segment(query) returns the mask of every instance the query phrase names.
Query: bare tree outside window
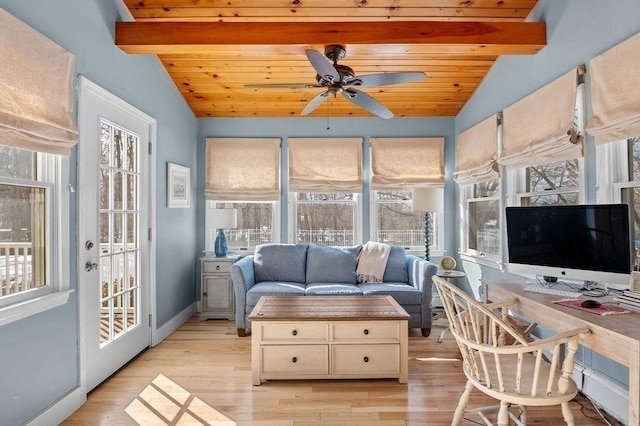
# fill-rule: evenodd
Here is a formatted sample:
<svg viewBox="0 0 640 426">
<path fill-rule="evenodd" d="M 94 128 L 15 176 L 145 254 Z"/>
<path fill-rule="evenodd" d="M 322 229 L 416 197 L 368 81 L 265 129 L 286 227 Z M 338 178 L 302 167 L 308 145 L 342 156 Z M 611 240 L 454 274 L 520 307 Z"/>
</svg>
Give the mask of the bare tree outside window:
<svg viewBox="0 0 640 426">
<path fill-rule="evenodd" d="M 424 213 L 412 211 L 412 193 L 409 191 L 377 191 L 376 195 L 377 240 L 387 244 L 400 245 L 406 247 L 424 247 Z M 432 232 L 430 236 L 430 240 L 432 244 L 436 242 L 433 233 L 436 227 L 432 227 Z"/>
<path fill-rule="evenodd" d="M 528 205 L 532 206 L 541 205 L 573 205 L 579 203 L 578 192 L 580 176 L 579 163 L 578 159 L 549 163 L 544 165 L 528 167 L 525 172 L 526 178 L 526 192 L 529 193 L 567 189 L 569 190 L 561 193 L 534 195 L 534 194 L 521 198 L 521 205 Z"/>
<path fill-rule="evenodd" d="M 0 147 L 0 177 L 14 179 L 10 182 L 0 183 L 0 297 L 22 292 L 47 285 L 45 269 L 46 255 L 46 201 L 47 189 L 37 182 L 36 160 L 37 153 L 10 147 Z"/>
<path fill-rule="evenodd" d="M 468 236 L 468 249 L 486 254 L 499 255 L 500 251 L 499 202 L 499 179 L 478 183 L 473 185 L 473 197 L 468 200 L 468 219 L 469 223 Z"/>
<path fill-rule="evenodd" d="M 353 193 L 297 193 L 296 241 L 300 243 L 310 243 L 319 245 L 338 246 L 351 245 L 355 244 L 354 226 L 355 218 L 355 201 Z"/>
<path fill-rule="evenodd" d="M 640 186 L 633 186 L 622 190 L 622 201 L 629 205 L 630 209 L 629 213 L 633 228 L 632 230 L 634 242 L 633 247 L 634 252 L 633 257 L 634 261 L 633 270 L 636 271 L 640 270 Z M 636 182 L 640 185 L 640 136 L 632 139 L 628 140 L 629 150 L 629 174 L 630 181 Z"/>
<path fill-rule="evenodd" d="M 242 248 L 252 247 L 261 244 L 273 242 L 273 216 L 274 202 L 219 202 L 215 204 L 217 208 L 232 208 L 237 210 L 237 226 L 235 229 L 225 230 L 225 233 L 229 247 Z"/>
</svg>

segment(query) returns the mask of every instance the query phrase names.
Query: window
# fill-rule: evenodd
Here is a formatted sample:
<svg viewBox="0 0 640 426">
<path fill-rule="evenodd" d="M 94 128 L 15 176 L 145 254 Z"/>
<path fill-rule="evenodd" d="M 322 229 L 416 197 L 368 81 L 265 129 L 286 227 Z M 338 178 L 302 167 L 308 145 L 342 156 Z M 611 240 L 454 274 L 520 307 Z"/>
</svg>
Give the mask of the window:
<svg viewBox="0 0 640 426">
<path fill-rule="evenodd" d="M 295 198 L 295 210 L 294 214 L 295 220 L 295 237 L 290 240 L 299 243 L 309 243 L 328 246 L 337 246 L 354 245 L 360 239 L 357 235 L 357 220 L 359 207 L 358 194 L 348 193 L 331 193 L 299 192 L 291 195 Z"/>
<path fill-rule="evenodd" d="M 62 193 L 60 173 L 68 161 L 65 157 L 48 154 L 43 154 L 11 147 L 0 147 L 0 308 L 65 289 L 68 285 L 63 278 L 63 251 L 59 250 L 63 240 L 69 237 L 60 232 L 68 228 L 61 225 L 62 219 L 67 217 L 66 202 L 62 202 Z"/>
<path fill-rule="evenodd" d="M 261 201 L 237 201 L 215 202 L 210 201 L 214 204 L 212 208 L 237 209 L 237 225 L 235 229 L 225 229 L 225 233 L 229 249 L 234 250 L 252 250 L 256 245 L 275 242 L 279 241 L 278 235 L 279 231 L 279 216 L 277 213 L 278 202 Z M 206 238 L 215 239 L 215 235 L 210 235 Z"/>
<path fill-rule="evenodd" d="M 470 185 L 463 187 L 466 215 L 467 224 L 462 229 L 466 229 L 466 235 L 463 236 L 463 253 L 473 256 L 478 256 L 492 260 L 499 260 L 500 252 L 500 186 L 498 178 Z"/>
<path fill-rule="evenodd" d="M 378 241 L 383 243 L 403 246 L 409 250 L 424 253 L 424 245 L 425 217 L 423 212 L 413 212 L 412 207 L 412 191 L 376 191 L 374 203 L 372 221 L 373 234 Z M 431 213 L 432 219 L 432 233 L 430 237 L 430 251 L 441 251 L 443 246 L 441 225 L 442 221 L 439 214 Z"/>
<path fill-rule="evenodd" d="M 564 161 L 554 162 L 538 166 L 532 166 L 517 170 L 518 176 L 518 182 L 517 205 L 527 206 L 550 205 L 572 205 L 580 203 L 581 171 L 582 158 Z"/>
<path fill-rule="evenodd" d="M 633 271 L 640 271 L 640 136 L 626 141 L 622 141 L 605 145 L 599 147 L 598 154 L 609 148 L 614 148 L 618 145 L 627 148 L 619 153 L 627 158 L 627 164 L 626 176 L 621 178 L 621 182 L 616 182 L 614 186 L 616 190 L 613 202 L 621 202 L 628 205 L 633 243 L 632 247 Z"/>
</svg>

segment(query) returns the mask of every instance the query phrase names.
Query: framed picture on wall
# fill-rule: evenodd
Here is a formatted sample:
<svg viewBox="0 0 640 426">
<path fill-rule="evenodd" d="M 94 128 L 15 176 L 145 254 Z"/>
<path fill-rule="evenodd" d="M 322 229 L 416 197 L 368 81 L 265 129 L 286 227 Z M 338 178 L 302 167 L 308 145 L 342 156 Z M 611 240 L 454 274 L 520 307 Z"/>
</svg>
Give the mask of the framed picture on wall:
<svg viewBox="0 0 640 426">
<path fill-rule="evenodd" d="M 172 163 L 167 163 L 167 208 L 186 208 L 190 206 L 190 170 L 189 168 Z"/>
</svg>

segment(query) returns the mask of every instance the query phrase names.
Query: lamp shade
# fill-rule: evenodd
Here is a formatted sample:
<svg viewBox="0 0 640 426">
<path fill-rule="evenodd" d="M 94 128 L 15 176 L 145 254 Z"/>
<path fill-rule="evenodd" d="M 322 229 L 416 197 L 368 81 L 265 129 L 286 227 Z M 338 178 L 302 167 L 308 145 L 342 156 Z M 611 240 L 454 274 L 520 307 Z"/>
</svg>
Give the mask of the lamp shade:
<svg viewBox="0 0 640 426">
<path fill-rule="evenodd" d="M 420 187 L 413 189 L 412 200 L 412 210 L 419 212 L 443 212 L 444 188 L 424 188 Z"/>
<path fill-rule="evenodd" d="M 221 229 L 229 229 L 237 227 L 237 209 L 207 209 L 207 218 L 208 226 L 212 228 Z"/>
</svg>

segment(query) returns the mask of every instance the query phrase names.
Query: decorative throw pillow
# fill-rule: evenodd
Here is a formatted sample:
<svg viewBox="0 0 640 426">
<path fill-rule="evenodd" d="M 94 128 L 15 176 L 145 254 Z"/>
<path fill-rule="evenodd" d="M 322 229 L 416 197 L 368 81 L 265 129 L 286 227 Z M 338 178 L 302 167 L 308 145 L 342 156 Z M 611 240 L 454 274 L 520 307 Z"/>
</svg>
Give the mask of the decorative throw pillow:
<svg viewBox="0 0 640 426">
<path fill-rule="evenodd" d="M 269 281 L 294 282 L 305 283 L 305 273 L 306 259 L 308 244 L 289 244 L 271 243 L 256 246 L 254 254 L 254 270 L 256 282 Z"/>
<path fill-rule="evenodd" d="M 398 282 L 409 283 L 409 278 L 407 268 L 405 250 L 403 246 L 392 246 L 387 262 L 383 277 L 383 282 Z"/>
<path fill-rule="evenodd" d="M 307 252 L 306 275 L 306 283 L 343 283 L 356 284 L 356 258 L 360 250 L 360 246 L 348 247 L 328 247 L 322 246 L 310 245 Z"/>
</svg>

